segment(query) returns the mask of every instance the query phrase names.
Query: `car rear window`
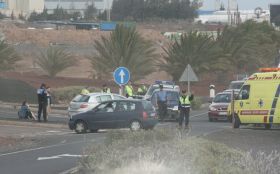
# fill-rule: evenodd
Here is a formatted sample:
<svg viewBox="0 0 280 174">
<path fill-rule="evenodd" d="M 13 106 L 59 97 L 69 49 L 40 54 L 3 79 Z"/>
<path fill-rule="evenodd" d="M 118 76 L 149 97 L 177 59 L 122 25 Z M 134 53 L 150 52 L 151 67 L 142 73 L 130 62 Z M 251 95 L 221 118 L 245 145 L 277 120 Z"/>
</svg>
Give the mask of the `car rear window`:
<svg viewBox="0 0 280 174">
<path fill-rule="evenodd" d="M 74 102 L 88 102 L 90 97 L 91 96 L 85 95 L 78 95 L 71 101 Z"/>
<path fill-rule="evenodd" d="M 154 109 L 154 108 L 151 102 L 147 101 L 142 101 L 142 103 L 144 110 L 149 111 L 153 111 Z"/>
</svg>

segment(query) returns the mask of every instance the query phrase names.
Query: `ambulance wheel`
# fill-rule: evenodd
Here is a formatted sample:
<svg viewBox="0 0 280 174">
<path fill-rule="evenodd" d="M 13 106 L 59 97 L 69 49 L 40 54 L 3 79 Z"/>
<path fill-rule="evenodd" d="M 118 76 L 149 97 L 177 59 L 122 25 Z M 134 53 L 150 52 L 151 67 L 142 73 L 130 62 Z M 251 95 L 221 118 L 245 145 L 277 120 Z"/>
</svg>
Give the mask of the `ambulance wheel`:
<svg viewBox="0 0 280 174">
<path fill-rule="evenodd" d="M 265 129 L 271 129 L 271 124 L 265 124 Z"/>
<path fill-rule="evenodd" d="M 240 126 L 240 120 L 238 116 L 239 115 L 235 115 L 233 119 L 233 128 L 239 128 Z"/>
</svg>

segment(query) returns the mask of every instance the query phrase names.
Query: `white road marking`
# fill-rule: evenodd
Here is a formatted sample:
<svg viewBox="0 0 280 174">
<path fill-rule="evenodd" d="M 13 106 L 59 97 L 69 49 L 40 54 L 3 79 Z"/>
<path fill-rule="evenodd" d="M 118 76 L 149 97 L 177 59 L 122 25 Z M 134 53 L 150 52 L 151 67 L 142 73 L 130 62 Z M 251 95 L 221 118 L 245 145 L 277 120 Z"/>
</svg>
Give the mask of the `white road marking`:
<svg viewBox="0 0 280 174">
<path fill-rule="evenodd" d="M 203 113 L 195 115 L 190 116 L 190 118 L 199 117 L 204 115 L 208 113 L 209 112 L 204 112 L 206 113 Z"/>
<path fill-rule="evenodd" d="M 37 160 L 39 161 L 44 160 L 59 159 L 65 157 L 72 157 L 77 158 L 86 157 L 86 155 L 78 155 L 66 154 L 62 154 L 60 155 L 53 156 L 47 157 L 38 157 Z"/>
<path fill-rule="evenodd" d="M 79 172 L 78 171 L 78 167 L 73 167 L 75 168 L 72 168 L 68 170 L 64 171 L 58 174 L 71 174 Z"/>
<path fill-rule="evenodd" d="M 76 142 L 67 143 L 63 144 L 59 144 L 48 146 L 41 147 L 29 149 L 18 151 L 8 153 L 2 154 L 0 154 L 0 157 L 12 155 L 21 153 L 34 151 L 38 150 L 47 149 L 55 147 L 65 146 L 68 145 L 77 144 L 85 142 L 86 141 L 78 141 Z M 96 140 L 91 140 L 94 141 Z"/>
</svg>

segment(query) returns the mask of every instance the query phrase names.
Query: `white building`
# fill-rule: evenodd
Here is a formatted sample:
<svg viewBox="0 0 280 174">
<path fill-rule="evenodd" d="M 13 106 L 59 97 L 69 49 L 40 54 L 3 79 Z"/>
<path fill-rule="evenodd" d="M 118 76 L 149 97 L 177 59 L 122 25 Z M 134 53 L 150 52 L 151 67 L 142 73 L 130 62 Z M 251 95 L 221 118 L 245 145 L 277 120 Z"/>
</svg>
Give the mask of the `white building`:
<svg viewBox="0 0 280 174">
<path fill-rule="evenodd" d="M 73 12 L 81 12 L 83 15 L 83 12 L 87 9 L 88 5 L 94 4 L 95 8 L 100 12 L 102 12 L 107 9 L 111 9 L 113 1 L 114 0 L 45 0 L 45 8 L 49 10 L 47 11 L 50 13 L 54 12 L 52 11 L 57 8 L 57 7 L 62 8 L 68 12 L 70 13 Z"/>
<path fill-rule="evenodd" d="M 235 18 L 234 14 L 235 14 L 238 12 L 235 10 L 230 11 L 230 15 L 229 16 L 229 12 L 225 10 L 226 11 L 215 11 L 211 13 L 207 14 L 202 14 L 198 16 L 199 17 L 195 19 L 196 22 L 207 23 L 229 23 L 230 20 L 232 23 L 233 18 Z M 264 21 L 269 21 L 270 15 L 270 14 L 269 10 L 262 10 L 259 15 L 255 14 L 258 12 L 255 10 L 240 10 L 238 11 L 240 18 L 240 22 L 244 22 L 248 20 Z"/>
<path fill-rule="evenodd" d="M 1 2 L 5 3 L 5 8 L 1 9 L 0 8 L 0 12 L 1 12 L 9 16 L 13 13 L 16 18 L 19 14 L 26 16 L 30 15 L 33 11 L 40 13 L 43 11 L 44 7 L 44 0 L 1 0 Z"/>
</svg>

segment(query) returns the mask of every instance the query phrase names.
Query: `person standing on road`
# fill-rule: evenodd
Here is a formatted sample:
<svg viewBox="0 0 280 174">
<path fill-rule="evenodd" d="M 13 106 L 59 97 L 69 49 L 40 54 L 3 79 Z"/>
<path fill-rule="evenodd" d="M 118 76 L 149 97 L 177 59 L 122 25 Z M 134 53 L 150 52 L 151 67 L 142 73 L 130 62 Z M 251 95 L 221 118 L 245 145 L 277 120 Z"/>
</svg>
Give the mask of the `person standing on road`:
<svg viewBox="0 0 280 174">
<path fill-rule="evenodd" d="M 111 93 L 110 87 L 109 89 L 106 84 L 103 84 L 103 88 L 101 92 L 102 93 Z"/>
<path fill-rule="evenodd" d="M 51 112 L 52 98 L 51 93 L 51 89 L 49 85 L 47 88 L 46 86 L 47 94 L 47 119 L 49 114 Z"/>
<path fill-rule="evenodd" d="M 127 98 L 134 96 L 133 95 L 133 87 L 131 81 L 129 81 L 127 85 L 125 87 L 125 93 Z"/>
<path fill-rule="evenodd" d="M 138 95 L 145 95 L 147 91 L 147 88 L 143 82 L 140 87 L 139 87 L 137 91 Z"/>
<path fill-rule="evenodd" d="M 44 122 L 47 122 L 47 106 L 48 102 L 47 95 L 46 85 L 44 83 L 42 84 L 41 85 L 39 89 L 37 89 L 38 101 L 38 122 L 41 122 L 41 115 L 43 111 L 43 116 Z"/>
<path fill-rule="evenodd" d="M 165 118 L 167 111 L 167 95 L 166 91 L 163 90 L 163 85 L 159 85 L 160 90 L 157 94 L 156 97 L 156 101 L 159 113 L 159 117 L 160 121 L 163 121 L 164 117 Z"/>
<path fill-rule="evenodd" d="M 83 89 L 82 89 L 80 94 L 82 95 L 86 95 L 90 93 L 88 89 L 89 87 L 88 86 L 86 87 Z"/>
<path fill-rule="evenodd" d="M 194 97 L 192 93 L 189 97 L 189 94 L 188 96 L 186 90 L 182 90 L 182 93 L 179 100 L 179 109 L 180 113 L 179 122 L 179 127 L 182 128 L 182 125 L 185 118 L 185 128 L 189 128 L 189 116 L 191 105 L 191 101 L 192 101 Z"/>
</svg>

